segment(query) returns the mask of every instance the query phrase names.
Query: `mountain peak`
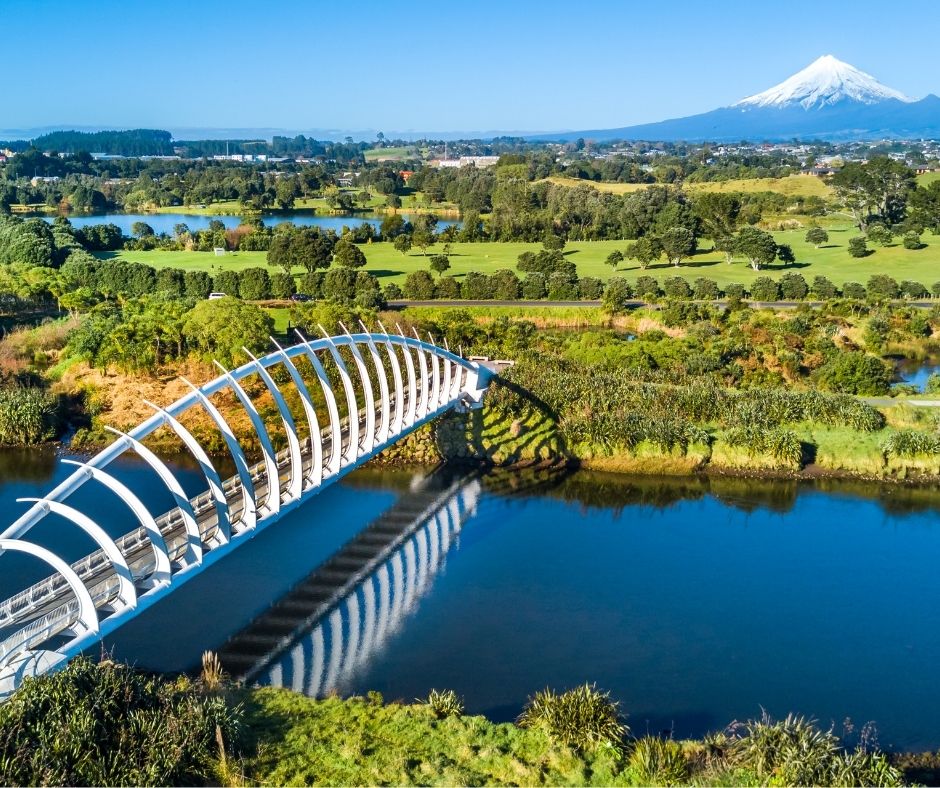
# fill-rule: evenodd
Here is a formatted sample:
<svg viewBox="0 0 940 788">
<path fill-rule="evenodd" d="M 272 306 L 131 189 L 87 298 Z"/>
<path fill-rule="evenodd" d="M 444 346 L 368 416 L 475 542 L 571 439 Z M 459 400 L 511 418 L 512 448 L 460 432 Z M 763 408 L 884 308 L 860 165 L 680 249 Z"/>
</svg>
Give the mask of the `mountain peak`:
<svg viewBox="0 0 940 788">
<path fill-rule="evenodd" d="M 830 106 L 846 100 L 864 104 L 872 104 L 891 99 L 907 102 L 914 101 L 902 93 L 882 84 L 872 76 L 830 55 L 824 55 L 805 68 L 779 84 L 765 91 L 746 98 L 733 105 L 738 108 L 771 107 L 778 108 L 800 106 L 807 110 Z"/>
</svg>

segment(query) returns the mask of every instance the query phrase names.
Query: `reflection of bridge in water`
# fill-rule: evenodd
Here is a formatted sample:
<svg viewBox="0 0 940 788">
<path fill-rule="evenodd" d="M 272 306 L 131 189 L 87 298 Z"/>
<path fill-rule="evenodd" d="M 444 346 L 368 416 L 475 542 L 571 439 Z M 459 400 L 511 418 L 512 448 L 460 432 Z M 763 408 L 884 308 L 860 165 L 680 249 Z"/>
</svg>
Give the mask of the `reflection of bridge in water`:
<svg viewBox="0 0 940 788">
<path fill-rule="evenodd" d="M 396 630 L 423 595 L 429 591 L 435 575 L 444 566 L 448 552 L 456 545 L 462 526 L 475 512 L 482 485 L 476 473 L 453 479 L 447 471 L 439 471 L 425 479 L 297 586 L 222 647 L 219 653 L 223 666 L 236 677 L 264 685 L 287 686 L 315 697 L 338 687 L 356 668 L 366 662 Z"/>
<path fill-rule="evenodd" d="M 449 410 L 478 406 L 493 370 L 416 337 L 370 332 L 365 331 L 297 343 L 249 362 L 210 381 L 165 408 L 153 406 L 156 414 L 91 458 L 42 499 L 31 501 L 32 506 L 0 535 L 0 557 L 10 553 L 28 556 L 53 571 L 0 603 L 0 701 L 26 677 L 56 669 L 323 489 L 417 428 Z M 134 492 L 105 469 L 127 450 L 138 454 L 176 504 L 168 513 L 152 513 Z M 123 502 L 137 527 L 116 539 L 84 512 L 64 501 L 90 481 Z M 162 427 L 169 429 L 197 462 L 206 481 L 206 491 L 190 499 L 169 467 L 141 441 Z M 28 536 L 31 529 L 52 514 L 87 536 L 97 549 L 73 562 Z M 223 481 L 206 452 L 179 418 L 191 409 L 203 411 L 219 431 L 237 472 Z M 250 422 L 262 461 L 249 465 L 245 452 L 213 397 L 225 392 L 231 393 Z M 247 379 L 270 395 L 287 446 L 276 452 L 270 430 L 244 385 Z M 288 382 L 299 404 L 293 413 L 281 389 Z M 334 381 L 341 383 L 341 396 L 334 393 Z"/>
<path fill-rule="evenodd" d="M 274 605 L 223 646 L 219 653 L 223 666 L 236 678 L 262 685 L 287 687 L 314 697 L 343 689 L 359 668 L 364 668 L 414 611 L 420 599 L 430 591 L 436 575 L 445 567 L 448 552 L 459 546 L 460 533 L 467 522 L 478 515 L 488 496 L 527 496 L 546 486 L 554 486 L 567 476 L 567 469 L 557 467 L 519 473 L 492 471 L 484 477 L 476 472 L 457 478 L 445 467 L 429 476 Z"/>
</svg>

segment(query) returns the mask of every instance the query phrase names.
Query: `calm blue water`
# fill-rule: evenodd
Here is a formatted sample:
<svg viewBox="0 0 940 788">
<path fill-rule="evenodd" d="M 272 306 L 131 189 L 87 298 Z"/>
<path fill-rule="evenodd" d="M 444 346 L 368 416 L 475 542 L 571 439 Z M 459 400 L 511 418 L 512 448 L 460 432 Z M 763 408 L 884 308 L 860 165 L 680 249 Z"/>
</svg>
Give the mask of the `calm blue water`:
<svg viewBox="0 0 940 788">
<path fill-rule="evenodd" d="M 207 229 L 211 220 L 221 220 L 228 229 L 236 227 L 243 222 L 239 216 L 209 216 L 188 214 L 182 212 L 153 214 L 115 213 L 88 215 L 72 215 L 68 217 L 73 226 L 82 227 L 91 224 L 112 223 L 120 227 L 123 233 L 129 237 L 132 233 L 131 228 L 134 223 L 140 221 L 147 223 L 157 234 L 174 235 L 174 226 L 179 223 L 184 223 L 193 231 Z M 270 214 L 262 217 L 266 226 L 272 226 L 288 221 L 300 226 L 315 226 L 341 233 L 343 226 L 351 228 L 367 223 L 376 228 L 380 226 L 384 217 L 368 214 L 342 215 L 319 215 L 297 211 L 287 214 Z M 458 221 L 441 219 L 438 223 L 438 232 L 452 225 L 460 225 Z M 407 214 L 401 214 L 406 221 L 410 221 L 412 217 Z M 52 217 L 44 216 L 47 221 L 53 221 Z"/>
<path fill-rule="evenodd" d="M 940 374 L 940 363 L 936 359 L 923 362 L 912 361 L 904 359 L 898 364 L 898 376 L 903 383 L 914 385 L 918 391 L 924 393 L 927 382 L 931 375 Z"/>
<path fill-rule="evenodd" d="M 421 576 L 398 613 L 378 626 L 362 589 L 335 612 L 335 635 L 350 653 L 315 653 L 317 638 L 303 644 L 293 668 L 308 681 L 317 661 L 335 662 L 331 686 L 345 694 L 377 689 L 389 699 L 423 697 L 432 688 L 452 688 L 465 697 L 468 710 L 502 720 L 515 718 L 530 693 L 547 685 L 558 689 L 595 681 L 620 701 L 634 731 L 673 729 L 677 736 L 697 735 L 767 709 L 776 716 L 795 711 L 838 723 L 849 716 L 859 725 L 874 719 L 884 746 L 922 750 L 940 746 L 940 682 L 935 681 L 940 658 L 940 491 L 828 483 L 825 490 L 815 485 L 747 480 L 644 480 L 582 472 L 535 486 L 536 477 L 512 476 L 515 494 L 505 495 L 506 481 L 485 481 L 474 508 L 451 528 L 447 550 L 440 531 L 416 534 L 410 560 L 404 552 L 400 564 Z M 176 670 L 194 666 L 204 648 L 215 648 L 408 491 L 410 473 L 358 473 L 329 489 L 120 630 L 110 643 L 116 656 L 153 669 Z M 29 465 L 15 460 L 0 469 L 0 509 L 10 517 L 20 508 L 11 499 L 48 490 L 54 459 Z M 144 492 L 156 489 L 147 469 L 127 461 L 120 473 Z M 289 683 L 283 666 L 263 678 L 263 683 Z M 62 528 L 45 536 L 52 543 L 67 537 Z M 199 486 L 195 472 L 183 469 L 187 484 Z M 9 584 L 6 555 L 0 583 Z M 103 505 L 101 493 L 87 505 Z"/>
</svg>

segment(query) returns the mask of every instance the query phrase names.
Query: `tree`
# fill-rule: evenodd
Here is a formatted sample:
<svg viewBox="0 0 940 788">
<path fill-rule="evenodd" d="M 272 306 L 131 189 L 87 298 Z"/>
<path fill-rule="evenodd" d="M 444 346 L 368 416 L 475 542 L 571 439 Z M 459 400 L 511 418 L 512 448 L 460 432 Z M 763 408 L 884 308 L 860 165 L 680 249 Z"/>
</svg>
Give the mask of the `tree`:
<svg viewBox="0 0 940 788">
<path fill-rule="evenodd" d="M 922 243 L 920 234 L 915 230 L 911 230 L 904 234 L 902 243 L 904 248 L 910 250 L 918 250 L 924 248 L 926 245 Z"/>
<path fill-rule="evenodd" d="M 693 212 L 700 221 L 706 237 L 710 238 L 714 241 L 733 235 L 736 229 L 741 208 L 741 201 L 736 195 L 717 192 L 703 192 L 695 196 L 692 205 Z"/>
<path fill-rule="evenodd" d="M 430 268 L 440 275 L 451 267 L 449 259 L 446 254 L 439 254 L 435 255 L 432 255 L 430 259 Z"/>
<path fill-rule="evenodd" d="M 206 271 L 187 271 L 184 275 L 184 293 L 187 298 L 198 300 L 207 298 L 213 287 L 212 277 Z"/>
<path fill-rule="evenodd" d="M 411 239 L 413 245 L 421 249 L 423 254 L 426 255 L 428 247 L 434 244 L 435 240 L 434 232 L 428 228 L 427 224 L 423 222 L 419 222 L 414 228 Z"/>
<path fill-rule="evenodd" d="M 499 269 L 490 277 L 492 288 L 492 297 L 499 300 L 514 300 L 518 299 L 520 291 L 520 280 L 514 272 L 508 269 Z"/>
<path fill-rule="evenodd" d="M 240 297 L 246 300 L 263 300 L 271 297 L 271 284 L 269 276 L 265 269 L 257 267 L 253 267 L 242 270 L 239 274 L 239 291 Z"/>
<path fill-rule="evenodd" d="M 638 297 L 649 299 L 656 299 L 660 294 L 659 282 L 653 276 L 644 275 L 637 278 L 635 285 L 635 292 Z"/>
<path fill-rule="evenodd" d="M 214 359 L 227 366 L 231 367 L 245 358 L 242 348 L 246 348 L 260 356 L 266 351 L 273 328 L 273 320 L 265 311 L 254 305 L 245 303 L 234 298 L 228 297 L 220 299 L 200 301 L 186 316 L 183 326 L 183 333 L 189 346 L 200 351 L 206 360 Z"/>
<path fill-rule="evenodd" d="M 666 277 L 663 283 L 663 291 L 666 297 L 685 299 L 691 298 L 692 293 L 691 289 L 686 279 L 680 276 Z"/>
<path fill-rule="evenodd" d="M 227 270 L 216 274 L 213 279 L 212 290 L 215 292 L 220 292 L 233 297 L 239 297 L 239 276 L 237 271 Z"/>
<path fill-rule="evenodd" d="M 623 254 L 626 258 L 638 261 L 644 271 L 654 261 L 658 259 L 662 253 L 662 249 L 657 239 L 645 236 L 628 246 Z"/>
<path fill-rule="evenodd" d="M 276 183 L 275 190 L 275 199 L 280 208 L 287 210 L 293 208 L 295 201 L 300 192 L 299 185 L 294 177 L 279 177 Z"/>
<path fill-rule="evenodd" d="M 805 241 L 814 245 L 814 248 L 818 248 L 829 241 L 829 235 L 822 227 L 816 226 L 810 228 L 805 235 Z"/>
<path fill-rule="evenodd" d="M 283 272 L 277 272 L 270 277 L 270 290 L 272 298 L 281 299 L 287 299 L 296 292 L 296 284 L 293 276 Z"/>
<path fill-rule="evenodd" d="M 392 214 L 385 217 L 382 221 L 380 227 L 380 234 L 384 240 L 392 240 L 405 233 L 405 220 L 398 214 Z"/>
<path fill-rule="evenodd" d="M 840 393 L 867 396 L 883 395 L 889 391 L 893 370 L 881 359 L 860 351 L 850 351 L 834 354 L 829 361 L 817 370 L 814 376 L 823 389 Z"/>
<path fill-rule="evenodd" d="M 539 272 L 533 272 L 526 275 L 521 284 L 521 291 L 523 300 L 540 300 L 545 298 L 547 294 L 547 285 L 546 276 Z"/>
<path fill-rule="evenodd" d="M 610 314 L 619 314 L 625 312 L 632 304 L 633 292 L 628 281 L 621 277 L 611 277 L 608 282 L 602 298 L 602 307 L 604 311 Z"/>
<path fill-rule="evenodd" d="M 354 268 L 339 267 L 333 268 L 326 272 L 321 288 L 323 297 L 336 303 L 351 303 L 355 301 L 356 295 L 357 272 Z"/>
<path fill-rule="evenodd" d="M 737 251 L 747 258 L 752 269 L 756 271 L 771 263 L 777 258 L 778 246 L 771 233 L 752 227 L 745 227 L 738 234 L 735 245 Z"/>
<path fill-rule="evenodd" d="M 695 279 L 693 286 L 693 297 L 697 300 L 709 301 L 710 300 L 718 300 L 721 296 L 721 292 L 718 285 L 714 280 L 701 277 Z"/>
<path fill-rule="evenodd" d="M 757 277 L 752 283 L 750 290 L 752 299 L 761 302 L 773 302 L 779 300 L 780 296 L 780 290 L 777 282 L 770 278 L 765 276 Z"/>
<path fill-rule="evenodd" d="M 619 265 L 623 260 L 624 256 L 622 252 L 618 250 L 613 250 L 607 257 L 605 261 L 613 270 L 616 270 Z"/>
<path fill-rule="evenodd" d="M 396 237 L 393 243 L 394 248 L 403 255 L 407 255 L 408 251 L 412 248 L 412 238 L 407 234 L 401 234 Z"/>
<path fill-rule="evenodd" d="M 560 251 L 565 248 L 566 243 L 565 238 L 550 231 L 545 233 L 542 241 L 544 249 L 551 251 Z"/>
<path fill-rule="evenodd" d="M 838 290 L 834 283 L 825 276 L 818 275 L 814 277 L 811 290 L 814 296 L 820 299 L 827 300 L 838 297 Z"/>
<path fill-rule="evenodd" d="M 889 245 L 892 241 L 894 236 L 892 231 L 888 227 L 883 224 L 878 223 L 874 223 L 870 225 L 866 234 L 869 241 L 883 247 Z"/>
<path fill-rule="evenodd" d="M 173 297 L 182 297 L 185 291 L 185 275 L 182 270 L 173 268 L 164 268 L 156 272 L 154 288 L 155 292 L 160 292 Z"/>
<path fill-rule="evenodd" d="M 138 238 L 142 238 L 151 237 L 155 235 L 153 228 L 148 224 L 142 221 L 135 221 L 131 226 L 131 231 L 134 236 Z"/>
<path fill-rule="evenodd" d="M 805 298 L 809 290 L 808 286 L 803 276 L 798 273 L 792 272 L 788 272 L 781 277 L 779 281 L 779 287 L 782 298 L 789 300 L 801 300 Z"/>
<path fill-rule="evenodd" d="M 848 251 L 851 256 L 857 258 L 861 258 L 870 254 L 870 251 L 867 246 L 865 236 L 855 236 L 848 241 Z"/>
<path fill-rule="evenodd" d="M 334 250 L 334 262 L 340 266 L 348 268 L 359 268 L 366 265 L 367 261 L 366 257 L 360 248 L 356 245 L 346 240 L 342 239 L 336 243 Z"/>
<path fill-rule="evenodd" d="M 895 279 L 889 276 L 880 274 L 871 276 L 868 281 L 866 287 L 869 300 L 876 302 L 890 300 L 898 298 L 900 292 L 898 284 Z"/>
<path fill-rule="evenodd" d="M 737 246 L 737 238 L 731 235 L 725 235 L 714 240 L 714 248 L 724 254 L 727 264 L 731 264 L 735 255 L 738 251 Z"/>
<path fill-rule="evenodd" d="M 693 253 L 696 247 L 696 240 L 693 231 L 685 227 L 677 226 L 669 229 L 660 235 L 659 240 L 661 246 L 667 257 L 674 266 L 678 267 L 681 261 Z"/>
<path fill-rule="evenodd" d="M 408 274 L 404 283 L 403 290 L 405 297 L 411 300 L 430 300 L 434 298 L 435 292 L 434 281 L 430 274 L 426 271 L 418 270 Z"/>
</svg>

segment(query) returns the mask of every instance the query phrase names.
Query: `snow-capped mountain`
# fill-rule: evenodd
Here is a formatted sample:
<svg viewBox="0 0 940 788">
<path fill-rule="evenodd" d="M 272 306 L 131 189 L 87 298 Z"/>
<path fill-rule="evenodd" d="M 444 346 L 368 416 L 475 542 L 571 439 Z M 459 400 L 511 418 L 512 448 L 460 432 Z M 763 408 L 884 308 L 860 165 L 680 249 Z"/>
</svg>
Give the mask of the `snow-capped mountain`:
<svg viewBox="0 0 940 788">
<path fill-rule="evenodd" d="M 807 139 L 854 140 L 893 138 L 940 138 L 940 98 L 932 94 L 915 101 L 899 91 L 882 84 L 874 77 L 830 55 L 825 55 L 774 87 L 743 99 L 732 105 L 697 115 L 619 129 L 589 130 L 553 135 L 539 135 L 541 139 L 628 139 L 659 141 L 772 141 L 798 138 Z"/>
<path fill-rule="evenodd" d="M 891 99 L 909 103 L 914 101 L 899 91 L 883 85 L 874 77 L 830 55 L 824 55 L 802 70 L 772 88 L 737 102 L 733 107 L 771 107 L 780 108 L 798 105 L 806 109 L 828 107 L 847 100 L 870 105 Z"/>
</svg>

